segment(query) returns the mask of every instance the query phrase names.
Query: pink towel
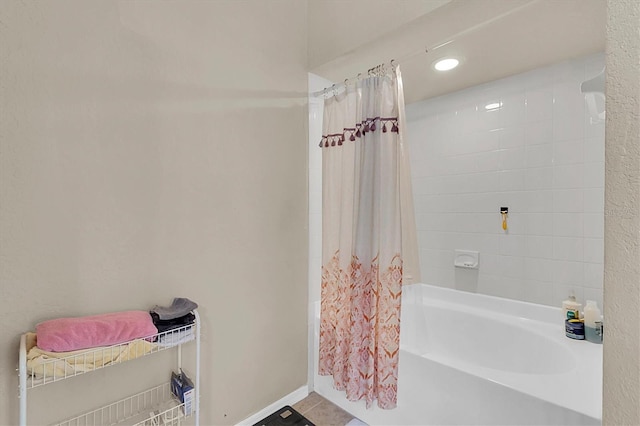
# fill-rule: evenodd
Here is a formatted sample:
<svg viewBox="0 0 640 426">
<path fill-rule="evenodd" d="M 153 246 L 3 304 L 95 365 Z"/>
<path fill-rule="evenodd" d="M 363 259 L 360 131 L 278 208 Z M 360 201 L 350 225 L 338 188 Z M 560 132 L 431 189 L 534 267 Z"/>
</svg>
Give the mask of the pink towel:
<svg viewBox="0 0 640 426">
<path fill-rule="evenodd" d="M 148 311 L 126 311 L 121 312 L 74 318 L 61 318 L 42 322 L 36 326 L 37 346 L 45 351 L 58 352 L 65 352 L 102 346 L 107 346 L 122 343 L 138 338 L 143 338 L 156 334 L 157 330 Z"/>
</svg>

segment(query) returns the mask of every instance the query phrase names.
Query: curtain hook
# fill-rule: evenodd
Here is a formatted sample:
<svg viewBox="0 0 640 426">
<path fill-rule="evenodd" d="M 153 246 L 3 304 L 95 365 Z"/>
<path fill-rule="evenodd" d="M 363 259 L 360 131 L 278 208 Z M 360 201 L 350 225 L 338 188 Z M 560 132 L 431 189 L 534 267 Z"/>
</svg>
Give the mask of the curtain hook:
<svg viewBox="0 0 640 426">
<path fill-rule="evenodd" d="M 332 86 L 333 96 L 335 97 L 337 95 L 336 86 L 334 83 Z"/>
</svg>

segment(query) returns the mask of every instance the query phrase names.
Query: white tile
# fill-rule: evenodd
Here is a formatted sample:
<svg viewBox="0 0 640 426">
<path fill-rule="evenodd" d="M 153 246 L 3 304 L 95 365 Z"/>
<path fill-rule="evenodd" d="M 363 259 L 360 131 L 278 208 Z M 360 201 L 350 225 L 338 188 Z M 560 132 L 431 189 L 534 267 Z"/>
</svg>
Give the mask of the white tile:
<svg viewBox="0 0 640 426">
<path fill-rule="evenodd" d="M 504 277 L 497 275 L 490 274 L 480 273 L 478 279 L 478 288 L 477 292 L 481 294 L 494 295 L 492 296 L 504 297 L 505 290 L 504 287 Z"/>
<path fill-rule="evenodd" d="M 603 213 L 584 213 L 584 237 L 591 238 L 604 238 L 604 217 Z"/>
<path fill-rule="evenodd" d="M 441 155 L 445 157 L 449 157 L 457 155 L 461 152 L 458 146 L 459 140 L 459 136 L 451 133 L 449 129 L 443 129 L 443 133 L 446 135 L 441 138 L 442 143 L 440 144 L 441 150 Z M 445 166 L 448 167 L 448 165 Z"/>
<path fill-rule="evenodd" d="M 516 256 L 520 257 L 525 256 L 526 252 L 526 237 L 522 235 L 517 235 L 503 234 L 499 236 L 499 254 L 507 256 Z"/>
<path fill-rule="evenodd" d="M 553 163 L 556 165 L 561 165 L 578 164 L 583 162 L 584 140 L 572 141 L 558 142 L 553 144 Z"/>
<path fill-rule="evenodd" d="M 425 268 L 423 272 L 421 273 L 423 282 L 428 284 L 441 286 L 449 288 L 453 288 L 454 282 L 454 268 L 452 267 L 447 269 L 439 268 Z"/>
<path fill-rule="evenodd" d="M 503 118 L 503 123 L 505 127 L 517 125 L 524 123 L 526 118 L 526 97 L 524 91 L 518 91 L 504 96 L 502 100 L 503 104 L 502 109 Z"/>
<path fill-rule="evenodd" d="M 431 208 L 433 201 L 436 197 L 436 195 L 430 194 L 416 194 L 414 191 L 414 209 L 416 214 L 421 213 L 425 213 L 434 212 Z"/>
<path fill-rule="evenodd" d="M 497 192 L 490 192 L 482 194 L 468 194 L 467 198 L 463 200 L 463 202 L 475 206 L 477 212 L 490 213 L 495 214 L 503 204 L 502 204 L 504 197 L 504 193 L 496 191 Z"/>
<path fill-rule="evenodd" d="M 477 132 L 465 132 L 460 134 L 457 140 L 457 154 L 471 154 L 484 151 L 484 147 L 477 141 Z"/>
<path fill-rule="evenodd" d="M 447 269 L 453 266 L 453 250 L 441 250 L 425 249 L 420 251 L 420 261 L 421 267 L 428 269 L 431 268 L 436 268 Z"/>
<path fill-rule="evenodd" d="M 525 170 L 522 169 L 518 170 L 505 170 L 499 172 L 499 187 L 500 191 L 523 191 L 525 188 Z"/>
<path fill-rule="evenodd" d="M 589 164 L 584 164 L 583 169 L 584 176 L 583 180 L 583 184 L 585 188 L 597 188 L 604 187 L 604 163 L 587 163 Z"/>
<path fill-rule="evenodd" d="M 528 200 L 528 191 L 511 191 L 507 192 L 502 192 L 500 199 L 500 206 L 495 207 L 500 207 L 504 206 L 509 207 L 509 219 L 512 220 L 516 219 L 521 220 L 519 218 L 522 213 L 527 212 Z M 524 226 L 524 222 L 522 222 L 522 226 Z"/>
<path fill-rule="evenodd" d="M 451 170 L 451 174 L 457 174 L 474 173 L 476 168 L 477 161 L 474 155 L 465 154 L 467 155 L 458 155 L 452 157 Z"/>
<path fill-rule="evenodd" d="M 485 173 L 467 173 L 454 176 L 456 177 L 451 177 L 451 182 L 455 181 L 455 190 L 450 192 L 457 193 L 461 193 L 478 192 L 482 188 L 481 192 L 492 190 L 497 187 L 498 181 L 497 172 L 489 172 Z M 496 175 L 492 180 L 491 175 Z"/>
<path fill-rule="evenodd" d="M 553 260 L 552 272 L 552 278 L 555 283 L 581 285 L 584 281 L 584 263 L 582 262 L 561 260 Z"/>
<path fill-rule="evenodd" d="M 442 231 L 451 232 L 469 232 L 465 227 L 466 222 L 460 221 L 460 217 L 464 216 L 464 214 L 458 213 L 448 213 L 442 217 L 443 224 Z"/>
<path fill-rule="evenodd" d="M 594 263 L 603 263 L 604 259 L 604 243 L 603 238 L 584 238 L 584 261 Z"/>
<path fill-rule="evenodd" d="M 553 125 L 553 137 L 554 141 L 562 141 L 580 139 L 584 138 L 583 111 L 576 111 L 570 110 L 575 107 L 570 105 L 569 110 L 558 114 L 554 114 Z"/>
<path fill-rule="evenodd" d="M 497 128 L 488 130 L 486 129 L 478 130 L 475 136 L 475 139 L 477 148 L 476 152 L 493 151 L 499 149 L 500 147 L 501 136 L 503 131 L 502 128 Z"/>
<path fill-rule="evenodd" d="M 426 176 L 420 177 L 412 177 L 412 189 L 414 195 L 421 194 L 419 195 L 426 194 L 434 194 L 431 188 L 434 177 Z"/>
<path fill-rule="evenodd" d="M 497 150 L 487 151 L 475 154 L 476 162 L 476 169 L 478 172 L 497 171 L 500 158 L 500 152 L 496 149 Z"/>
<path fill-rule="evenodd" d="M 498 146 L 501 148 L 511 148 L 520 147 L 525 145 L 525 128 L 521 125 L 516 126 L 506 127 L 499 132 L 500 141 Z"/>
<path fill-rule="evenodd" d="M 526 122 L 534 122 L 551 119 L 553 114 L 553 93 L 548 90 L 532 90 L 526 92 Z"/>
<path fill-rule="evenodd" d="M 481 274 L 497 275 L 499 272 L 498 255 L 494 254 L 486 253 L 480 253 L 479 258 L 479 269 Z"/>
<path fill-rule="evenodd" d="M 540 258 L 553 259 L 553 237 L 549 236 L 534 236 L 530 235 L 526 237 L 526 250 L 527 256 L 531 257 Z"/>
<path fill-rule="evenodd" d="M 410 165 L 412 178 L 428 176 L 433 169 L 426 164 L 422 159 L 418 158 L 418 156 L 414 154 L 415 155 L 410 155 Z M 411 150 L 414 151 L 416 150 Z"/>
<path fill-rule="evenodd" d="M 553 144 L 549 143 L 544 143 L 546 144 L 528 145 L 526 148 L 526 166 L 529 168 L 544 167 L 553 166 Z"/>
<path fill-rule="evenodd" d="M 604 271 L 604 267 L 603 263 L 584 263 L 584 283 L 586 287 L 602 289 L 603 287 Z"/>
<path fill-rule="evenodd" d="M 589 113 L 588 108 L 585 112 L 585 121 L 584 136 L 587 138 L 596 138 L 604 141 L 605 133 L 605 123 L 602 121 L 594 121 Z"/>
<path fill-rule="evenodd" d="M 433 224 L 434 222 L 433 217 L 437 213 L 416 213 L 415 214 L 416 230 L 433 230 Z"/>
<path fill-rule="evenodd" d="M 525 191 L 526 199 L 526 211 L 533 213 L 544 213 L 553 211 L 554 191 L 550 190 L 537 190 L 533 191 Z M 549 229 L 552 229 L 552 222 L 548 222 Z M 527 183 L 525 179 L 525 184 Z"/>
<path fill-rule="evenodd" d="M 442 249 L 436 245 L 437 242 L 435 236 L 437 235 L 437 231 L 425 231 L 417 230 L 417 239 L 420 250 L 433 249 Z"/>
<path fill-rule="evenodd" d="M 464 212 L 466 213 L 453 213 L 449 215 L 453 219 L 453 223 L 449 225 L 454 227 L 450 231 L 463 232 L 477 232 L 476 228 L 476 224 L 475 217 L 476 213 Z"/>
<path fill-rule="evenodd" d="M 475 104 L 467 104 L 460 107 L 458 117 L 463 133 L 475 133 L 479 128 L 479 121 L 477 112 Z"/>
<path fill-rule="evenodd" d="M 554 296 L 554 287 L 553 283 L 527 279 L 524 283 L 525 289 L 525 301 L 532 303 L 554 306 L 556 306 Z"/>
<path fill-rule="evenodd" d="M 542 167 L 540 168 L 530 168 L 526 169 L 525 184 L 526 189 L 531 190 L 538 190 L 553 189 L 553 168 L 549 167 Z"/>
<path fill-rule="evenodd" d="M 578 84 L 568 83 L 567 84 L 555 85 L 554 90 L 553 125 L 553 133 L 554 141 L 581 139 L 584 137 L 584 114 L 585 108 L 583 95 L 580 91 Z"/>
<path fill-rule="evenodd" d="M 553 236 L 583 237 L 583 226 L 584 222 L 583 213 L 553 213 Z"/>
<path fill-rule="evenodd" d="M 584 191 L 584 206 L 583 208 L 585 213 L 604 213 L 604 188 L 586 188 Z"/>
<path fill-rule="evenodd" d="M 525 142 L 527 145 L 531 145 L 549 143 L 553 142 L 553 120 L 545 120 L 537 122 L 525 124 Z"/>
<path fill-rule="evenodd" d="M 528 235 L 540 236 L 544 236 L 553 235 L 553 226 L 554 222 L 552 213 L 526 213 L 526 231 Z"/>
<path fill-rule="evenodd" d="M 565 237 L 557 237 L 553 236 L 553 257 L 558 260 L 583 261 L 583 238 Z"/>
<path fill-rule="evenodd" d="M 483 275 L 481 274 L 479 278 L 478 287 L 478 292 L 484 294 L 500 297 L 514 299 L 518 299 L 522 300 L 524 296 L 524 280 L 519 278 L 487 275 Z"/>
<path fill-rule="evenodd" d="M 479 212 L 473 214 L 474 232 L 485 233 L 498 233 L 498 229 L 500 225 L 500 218 L 499 214 L 495 213 L 485 213 Z"/>
<path fill-rule="evenodd" d="M 582 188 L 584 183 L 584 168 L 582 164 L 574 164 L 576 165 L 559 166 L 553 167 L 553 185 L 554 189 L 575 188 Z"/>
<path fill-rule="evenodd" d="M 486 233 L 476 234 L 474 237 L 475 241 L 474 241 L 476 249 L 481 253 L 490 254 L 497 254 L 499 251 L 499 244 L 498 235 Z"/>
<path fill-rule="evenodd" d="M 584 141 L 584 159 L 585 163 L 596 162 L 603 163 L 605 158 L 605 151 L 604 138 L 586 138 Z"/>
<path fill-rule="evenodd" d="M 583 211 L 583 189 L 568 189 L 566 190 L 553 190 L 553 211 L 559 213 L 577 213 Z"/>
<path fill-rule="evenodd" d="M 529 257 L 525 257 L 525 279 L 549 282 L 553 281 L 553 269 L 554 261 L 550 259 L 537 258 Z"/>
<path fill-rule="evenodd" d="M 525 165 L 525 154 L 524 147 L 513 148 L 503 149 L 499 151 L 499 170 L 522 169 Z"/>
<path fill-rule="evenodd" d="M 503 110 L 500 108 L 491 110 L 487 110 L 483 107 L 478 109 L 478 115 L 479 123 L 478 128 L 482 131 L 488 131 L 504 127 L 503 122 Z M 501 102 L 501 100 L 491 100 L 486 103 Z"/>
<path fill-rule="evenodd" d="M 467 175 L 464 183 L 465 191 L 463 192 L 470 192 L 481 193 L 497 191 L 500 187 L 500 177 L 499 172 L 495 171 L 491 172 L 478 173 L 470 175 Z"/>
</svg>

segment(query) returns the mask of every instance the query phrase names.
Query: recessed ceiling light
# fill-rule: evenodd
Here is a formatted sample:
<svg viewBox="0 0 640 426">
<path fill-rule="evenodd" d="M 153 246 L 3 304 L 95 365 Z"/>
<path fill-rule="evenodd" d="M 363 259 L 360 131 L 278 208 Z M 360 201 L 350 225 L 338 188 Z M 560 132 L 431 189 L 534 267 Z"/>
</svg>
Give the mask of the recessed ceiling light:
<svg viewBox="0 0 640 426">
<path fill-rule="evenodd" d="M 490 103 L 486 105 L 485 104 L 485 109 L 488 110 L 493 110 L 502 107 L 502 102 L 493 102 L 495 103 Z"/>
<path fill-rule="evenodd" d="M 444 58 L 440 60 L 439 60 L 434 64 L 434 68 L 439 71 L 447 71 L 452 69 L 458 66 L 459 64 L 459 60 L 454 58 Z"/>
</svg>

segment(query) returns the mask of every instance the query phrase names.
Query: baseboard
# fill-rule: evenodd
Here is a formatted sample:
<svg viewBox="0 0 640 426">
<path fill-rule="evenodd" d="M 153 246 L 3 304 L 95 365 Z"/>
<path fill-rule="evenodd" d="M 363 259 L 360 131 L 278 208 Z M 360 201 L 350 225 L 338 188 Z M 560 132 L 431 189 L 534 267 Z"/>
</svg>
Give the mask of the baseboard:
<svg viewBox="0 0 640 426">
<path fill-rule="evenodd" d="M 250 426 L 265 418 L 277 410 L 286 405 L 292 405 L 307 397 L 309 393 L 308 386 L 306 385 L 294 391 L 249 417 L 239 422 L 236 426 Z"/>
</svg>

